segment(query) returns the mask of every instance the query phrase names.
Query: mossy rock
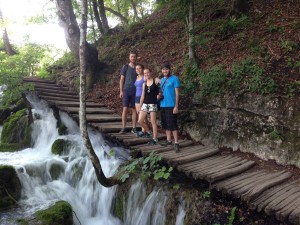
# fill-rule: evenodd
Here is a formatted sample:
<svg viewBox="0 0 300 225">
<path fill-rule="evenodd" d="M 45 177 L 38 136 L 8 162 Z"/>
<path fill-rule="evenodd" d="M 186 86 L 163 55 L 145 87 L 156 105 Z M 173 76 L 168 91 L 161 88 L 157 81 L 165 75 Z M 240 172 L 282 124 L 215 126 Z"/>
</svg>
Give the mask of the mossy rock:
<svg viewBox="0 0 300 225">
<path fill-rule="evenodd" d="M 39 222 L 42 222 L 39 224 L 48 225 L 73 225 L 72 209 L 71 205 L 67 202 L 63 201 L 58 201 L 52 206 L 45 210 L 41 210 L 36 212 L 36 217 Z"/>
<path fill-rule="evenodd" d="M 10 144 L 8 143 L 0 143 L 0 152 L 13 152 L 18 151 L 24 149 L 24 148 L 23 144 L 17 143 Z"/>
<path fill-rule="evenodd" d="M 67 133 L 67 127 L 65 125 L 61 123 L 58 128 L 58 134 L 61 135 L 66 135 Z"/>
<path fill-rule="evenodd" d="M 19 199 L 21 195 L 21 184 L 19 179 L 15 170 L 12 166 L 4 165 L 0 165 L 0 210 L 9 208 L 10 207 L 16 204 Z"/>
<path fill-rule="evenodd" d="M 30 146 L 31 138 L 31 126 L 30 128 L 31 122 L 29 121 L 32 121 L 27 113 L 27 109 L 23 109 L 13 114 L 8 118 L 5 121 L 3 125 L 3 129 L 1 135 L 1 143 L 15 144 L 18 143 L 22 145 L 24 147 L 28 147 Z"/>
<path fill-rule="evenodd" d="M 70 141 L 62 139 L 56 139 L 52 145 L 51 150 L 53 154 L 62 155 L 62 154 L 67 152 L 69 148 L 71 143 L 70 142 Z"/>
<path fill-rule="evenodd" d="M 50 169 L 50 173 L 51 177 L 53 180 L 57 180 L 60 176 L 60 175 L 64 173 L 64 167 L 60 164 L 55 163 L 51 165 Z"/>
<path fill-rule="evenodd" d="M 113 211 L 114 209 L 114 215 L 122 221 L 123 221 L 125 206 L 126 199 L 124 195 L 122 195 L 119 193 L 115 198 L 114 206 Z"/>
</svg>

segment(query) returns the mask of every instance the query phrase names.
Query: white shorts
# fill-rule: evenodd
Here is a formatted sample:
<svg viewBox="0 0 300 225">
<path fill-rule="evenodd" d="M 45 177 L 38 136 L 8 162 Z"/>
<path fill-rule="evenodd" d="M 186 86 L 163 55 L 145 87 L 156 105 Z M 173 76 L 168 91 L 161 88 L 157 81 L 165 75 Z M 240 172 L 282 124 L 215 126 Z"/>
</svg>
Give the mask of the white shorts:
<svg viewBox="0 0 300 225">
<path fill-rule="evenodd" d="M 141 110 L 149 113 L 150 112 L 157 112 L 158 108 L 157 109 L 157 104 L 143 104 L 141 108 Z"/>
</svg>

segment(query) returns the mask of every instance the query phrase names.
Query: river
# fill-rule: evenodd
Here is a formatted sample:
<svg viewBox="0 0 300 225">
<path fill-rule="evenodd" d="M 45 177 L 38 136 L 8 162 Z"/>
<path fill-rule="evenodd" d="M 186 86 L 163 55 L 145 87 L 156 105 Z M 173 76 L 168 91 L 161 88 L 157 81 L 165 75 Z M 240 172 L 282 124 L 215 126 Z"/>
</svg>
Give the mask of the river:
<svg viewBox="0 0 300 225">
<path fill-rule="evenodd" d="M 166 223 L 166 216 L 164 210 L 167 196 L 163 191 L 158 188 L 154 190 L 147 196 L 142 182 L 138 181 L 132 185 L 129 191 L 129 197 L 127 201 L 126 211 L 122 222 L 112 214 L 114 197 L 118 187 L 106 188 L 100 185 L 97 180 L 91 163 L 84 149 L 78 126 L 76 122 L 69 117 L 66 113 L 60 112 L 61 119 L 68 131 L 67 135 L 59 136 L 56 126 L 56 121 L 52 111 L 44 101 L 40 101 L 36 96 L 26 96 L 31 104 L 34 117 L 32 137 L 33 144 L 33 148 L 27 148 L 21 151 L 10 153 L 8 152 L 0 153 L 0 165 L 11 165 L 15 167 L 22 185 L 22 196 L 18 207 L 12 210 L 0 213 L 0 225 L 11 225 L 16 224 L 15 218 L 31 218 L 34 212 L 48 207 L 58 200 L 64 200 L 70 203 L 74 211 L 73 216 L 75 225 L 162 225 Z M 128 150 L 115 146 L 104 139 L 102 135 L 96 130 L 89 128 L 89 136 L 96 153 L 100 160 L 104 172 L 106 176 L 110 176 L 114 174 L 122 162 L 128 155 Z M 71 148 L 61 156 L 55 155 L 51 153 L 51 147 L 53 142 L 59 138 L 65 139 L 72 142 Z M 182 225 L 185 213 L 183 206 L 180 206 L 176 221 L 176 225 Z M 117 153 L 115 157 L 109 157 L 107 153 L 112 149 Z"/>
</svg>

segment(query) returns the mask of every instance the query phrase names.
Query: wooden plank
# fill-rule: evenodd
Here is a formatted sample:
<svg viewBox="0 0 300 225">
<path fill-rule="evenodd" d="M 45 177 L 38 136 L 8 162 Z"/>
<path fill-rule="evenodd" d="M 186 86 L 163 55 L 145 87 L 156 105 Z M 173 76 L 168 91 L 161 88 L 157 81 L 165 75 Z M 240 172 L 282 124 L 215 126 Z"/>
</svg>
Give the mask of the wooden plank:
<svg viewBox="0 0 300 225">
<path fill-rule="evenodd" d="M 110 115 L 115 113 L 115 111 L 102 107 L 91 107 L 93 108 L 89 107 L 86 107 L 86 113 L 89 114 L 110 114 Z M 59 108 L 61 111 L 65 111 L 72 114 L 80 112 L 79 111 L 79 107 L 61 107 Z"/>
<path fill-rule="evenodd" d="M 176 166 L 191 162 L 206 158 L 216 154 L 219 152 L 219 149 L 211 149 L 201 152 L 197 153 L 186 156 L 185 156 L 168 161 L 172 166 Z"/>
<path fill-rule="evenodd" d="M 205 147 L 201 145 L 195 145 L 187 148 L 185 147 L 180 148 L 180 152 L 177 153 L 179 154 L 169 153 L 164 153 L 163 156 L 167 158 L 171 158 L 174 157 L 176 158 L 180 156 L 181 157 L 186 156 L 186 154 L 193 154 L 197 153 L 202 152 L 202 150 L 210 149 L 207 147 Z"/>
<path fill-rule="evenodd" d="M 62 87 L 55 85 L 40 85 L 34 84 L 34 90 L 35 90 L 41 93 L 51 93 L 64 94 L 77 95 L 78 97 L 78 93 L 71 91 L 67 88 L 66 87 Z"/>
<path fill-rule="evenodd" d="M 283 221 L 288 218 L 288 216 L 292 213 L 295 208 L 300 207 L 300 197 L 297 197 L 293 203 L 288 205 L 280 210 L 277 211 L 275 215 L 278 220 Z"/>
<path fill-rule="evenodd" d="M 255 162 L 253 161 L 249 161 L 235 168 L 229 169 L 225 169 L 225 170 L 215 174 L 209 177 L 207 177 L 207 180 L 212 183 L 213 182 L 227 178 L 243 172 L 249 169 L 255 165 Z"/>
<path fill-rule="evenodd" d="M 25 82 L 36 83 L 55 84 L 56 86 L 56 82 L 54 80 L 50 80 L 42 79 L 35 77 L 27 77 L 23 78 L 24 83 Z"/>
<path fill-rule="evenodd" d="M 106 121 L 104 122 L 116 121 L 120 121 L 123 119 L 120 116 L 112 114 L 108 115 L 110 114 L 87 114 L 86 116 L 86 120 L 88 123 L 91 122 L 102 122 Z M 79 115 L 74 115 L 72 116 L 78 119 Z"/>
<path fill-rule="evenodd" d="M 237 161 L 241 159 L 240 158 L 229 156 L 225 156 L 227 157 L 220 159 L 222 158 L 214 158 L 212 157 L 206 158 L 210 160 L 209 161 L 205 163 L 201 163 L 201 160 L 200 163 L 196 166 L 198 167 L 193 167 L 193 172 L 197 173 L 198 172 L 205 171 L 227 165 Z"/>
<path fill-rule="evenodd" d="M 195 174 L 193 171 L 193 175 L 194 179 L 205 179 L 206 181 L 206 177 L 207 177 L 213 174 L 223 170 L 227 168 L 231 168 L 235 166 L 236 165 L 240 165 L 240 158 L 236 159 L 232 158 L 221 164 L 211 167 L 202 168 L 204 169 L 199 171 L 200 170 L 195 171 Z M 246 159 L 245 161 L 247 161 Z"/>
<path fill-rule="evenodd" d="M 227 157 L 225 156 L 213 156 L 205 159 L 203 159 L 198 162 L 192 162 L 188 163 L 178 166 L 179 171 L 180 170 L 189 169 L 193 169 L 194 167 L 198 167 L 200 163 L 203 167 L 204 166 L 207 164 L 211 164 L 212 160 L 213 159 L 218 161 L 214 163 L 219 163 Z"/>
<path fill-rule="evenodd" d="M 39 93 L 37 93 L 39 97 L 47 100 L 52 100 L 67 101 L 78 101 L 79 103 L 79 97 L 77 96 L 70 96 L 72 95 L 68 96 L 60 95 L 61 94 L 57 95 L 46 95 Z"/>
<path fill-rule="evenodd" d="M 223 181 L 220 181 L 213 185 L 213 189 L 214 188 L 219 191 L 222 189 L 227 190 L 230 188 L 240 184 L 242 182 L 246 180 L 248 180 L 252 178 L 257 176 L 264 175 L 265 173 L 261 171 L 252 171 L 254 172 L 249 172 L 239 175 L 237 175 L 233 177 Z"/>
<path fill-rule="evenodd" d="M 150 138 L 151 139 L 143 138 L 135 138 L 131 139 L 127 139 L 123 140 L 123 143 L 127 145 L 127 146 L 131 146 L 136 145 L 143 143 L 147 143 L 152 139 Z M 158 134 L 158 135 L 157 139 L 160 140 L 166 139 L 166 135 L 162 134 Z"/>
<path fill-rule="evenodd" d="M 179 170 L 183 172 L 187 175 L 189 175 L 194 174 L 203 170 L 207 170 L 207 169 L 215 166 L 221 164 L 223 160 L 227 158 L 228 157 L 210 157 L 203 159 L 196 162 L 197 163 L 191 166 L 187 167 L 177 167 L 181 169 Z M 183 166 L 185 165 L 184 163 Z"/>
<path fill-rule="evenodd" d="M 263 183 L 261 183 L 253 188 L 253 189 L 243 194 L 242 193 L 242 198 L 248 202 L 252 199 L 255 198 L 264 191 L 271 187 L 281 183 L 285 181 L 293 175 L 289 172 L 285 172 L 281 173 L 282 172 L 275 174 L 274 173 L 274 178 L 270 178 L 269 180 L 265 179 Z"/>
<path fill-rule="evenodd" d="M 266 177 L 267 173 L 263 172 L 261 173 L 259 173 L 259 174 L 248 179 L 244 179 L 244 180 L 239 182 L 239 181 L 236 182 L 226 186 L 227 187 L 223 189 L 229 194 L 234 194 L 234 191 L 238 190 L 242 188 L 246 187 L 248 191 L 248 185 L 253 185 L 253 183 L 258 182 L 262 182 L 262 180 Z"/>
<path fill-rule="evenodd" d="M 42 98 L 48 101 L 63 101 L 67 102 L 69 101 L 73 102 L 77 102 L 76 101 L 75 99 L 67 99 L 59 97 L 54 97 L 42 95 L 39 94 L 38 96 L 41 98 Z M 90 99 L 86 99 L 86 102 L 91 102 L 91 101 Z M 78 106 L 79 104 L 79 98 L 78 100 Z"/>
<path fill-rule="evenodd" d="M 193 146 L 191 147 L 186 148 L 182 148 L 181 147 L 180 152 L 177 153 L 173 151 L 174 152 L 166 152 L 160 154 L 164 157 L 164 159 L 168 160 L 166 159 L 174 159 L 180 157 L 186 156 L 192 154 L 199 153 L 199 146 Z"/>
<path fill-rule="evenodd" d="M 58 97 L 66 99 L 76 99 L 76 100 L 80 98 L 78 97 L 80 96 L 69 93 L 65 92 L 67 93 L 63 93 L 55 90 L 52 92 L 44 92 L 38 91 L 38 93 L 36 93 L 40 96 L 51 97 Z"/>
<path fill-rule="evenodd" d="M 136 149 L 141 150 L 143 154 L 147 154 L 151 152 L 154 149 L 146 145 L 138 145 L 136 146 L 132 146 L 132 149 Z M 156 147 L 155 145 L 155 150 L 157 153 L 161 153 L 167 151 L 172 150 L 175 148 L 172 146 L 167 146 L 157 145 Z M 181 148 L 188 146 L 192 146 L 194 143 L 192 141 L 188 140 L 179 140 L 179 144 Z"/>
<path fill-rule="evenodd" d="M 267 215 L 271 215 L 272 212 L 279 210 L 283 207 L 286 206 L 286 203 L 289 204 L 294 201 L 295 201 L 295 197 L 299 197 L 300 195 L 300 190 L 298 187 L 294 187 L 292 188 L 284 193 L 283 192 L 281 196 L 279 196 L 267 205 L 264 209 Z"/>
<path fill-rule="evenodd" d="M 289 221 L 294 224 L 299 225 L 300 223 L 300 209 L 299 205 L 296 206 L 299 206 L 295 208 L 290 214 L 288 218 Z"/>
<path fill-rule="evenodd" d="M 269 190 L 264 193 L 264 195 L 261 195 L 249 203 L 249 208 L 253 210 L 255 210 L 257 207 L 259 212 L 268 204 L 278 197 L 279 196 L 280 196 L 290 189 L 291 187 L 292 189 L 292 184 L 290 183 L 285 183 L 287 184 L 277 186 L 274 188 Z M 260 208 L 260 210 L 258 209 Z M 259 208 L 258 207 L 259 205 Z"/>
<path fill-rule="evenodd" d="M 122 128 L 122 122 L 120 121 L 116 121 L 118 122 L 112 122 L 94 123 L 90 123 L 90 125 L 96 128 L 100 131 L 104 133 L 118 133 Z M 129 123 L 127 123 L 125 129 L 126 132 L 130 132 L 132 128 L 132 126 L 131 122 Z M 136 128 L 140 129 L 142 128 L 138 127 Z"/>
<path fill-rule="evenodd" d="M 61 106 L 68 106 L 79 107 L 79 101 L 68 101 L 62 100 L 64 101 L 56 100 L 46 100 L 50 103 L 58 106 L 58 108 Z M 101 107 L 105 106 L 105 105 L 101 103 L 87 102 L 86 103 L 86 107 Z"/>
</svg>

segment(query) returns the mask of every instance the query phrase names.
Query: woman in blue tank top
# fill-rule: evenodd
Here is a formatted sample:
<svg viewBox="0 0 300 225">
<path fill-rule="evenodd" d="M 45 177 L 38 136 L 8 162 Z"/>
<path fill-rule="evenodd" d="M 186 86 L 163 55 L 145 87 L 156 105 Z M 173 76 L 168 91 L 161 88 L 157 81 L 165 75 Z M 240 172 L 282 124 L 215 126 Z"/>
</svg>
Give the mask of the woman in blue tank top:
<svg viewBox="0 0 300 225">
<path fill-rule="evenodd" d="M 134 84 L 136 88 L 135 105 L 136 111 L 139 112 L 141 107 L 140 104 L 140 100 L 142 93 L 142 88 L 144 81 L 144 73 L 143 75 L 144 66 L 140 64 L 137 64 L 136 67 L 136 72 L 138 75 Z"/>
</svg>

